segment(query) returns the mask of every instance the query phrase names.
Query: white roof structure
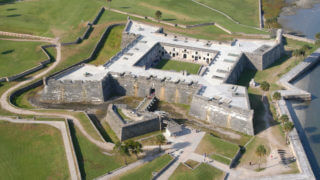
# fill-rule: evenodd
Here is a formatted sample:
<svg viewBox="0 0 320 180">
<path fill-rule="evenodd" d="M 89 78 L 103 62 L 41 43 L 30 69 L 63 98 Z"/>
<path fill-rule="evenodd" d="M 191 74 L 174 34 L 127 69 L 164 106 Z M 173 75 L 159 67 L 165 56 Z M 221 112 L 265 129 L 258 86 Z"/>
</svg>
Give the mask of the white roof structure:
<svg viewBox="0 0 320 180">
<path fill-rule="evenodd" d="M 140 76 L 153 76 L 161 79 L 164 78 L 167 80 L 175 82 L 180 81 L 188 83 L 194 82 L 200 84 L 204 87 L 200 95 L 210 98 L 218 96 L 224 101 L 232 105 L 246 109 L 250 109 L 246 89 L 247 88 L 233 85 L 223 84 L 224 80 L 229 73 L 225 73 L 230 71 L 237 61 L 243 52 L 253 52 L 262 47 L 272 47 L 277 43 L 273 40 L 238 40 L 230 44 L 221 43 L 213 41 L 200 40 L 183 37 L 183 38 L 172 35 L 166 35 L 158 32 L 160 28 L 155 26 L 148 25 L 130 20 L 125 30 L 128 33 L 140 35 L 140 37 L 130 45 L 119 53 L 104 65 L 102 66 L 95 66 L 87 64 L 66 74 L 57 78 L 60 80 L 79 80 L 88 81 L 101 80 L 106 76 L 108 72 L 125 73 L 129 72 L 133 75 Z M 202 76 L 198 75 L 183 75 L 182 73 L 167 71 L 163 74 L 163 70 L 155 69 L 151 68 L 147 70 L 141 67 L 134 66 L 148 51 L 154 47 L 157 43 L 167 43 L 175 45 L 187 46 L 197 48 L 215 51 L 219 52 L 211 64 L 207 65 L 207 70 Z"/>
</svg>

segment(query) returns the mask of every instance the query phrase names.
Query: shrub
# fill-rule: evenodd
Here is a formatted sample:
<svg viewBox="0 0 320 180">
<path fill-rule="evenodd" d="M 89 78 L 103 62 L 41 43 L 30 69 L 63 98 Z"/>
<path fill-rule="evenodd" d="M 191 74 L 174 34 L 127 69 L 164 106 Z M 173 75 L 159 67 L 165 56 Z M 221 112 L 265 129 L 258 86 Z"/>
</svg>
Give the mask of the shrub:
<svg viewBox="0 0 320 180">
<path fill-rule="evenodd" d="M 268 82 L 264 81 L 260 84 L 261 89 L 264 91 L 269 91 L 270 85 Z"/>
<path fill-rule="evenodd" d="M 280 100 L 281 98 L 281 93 L 277 92 L 276 91 L 273 95 L 273 99 L 276 100 Z"/>
</svg>

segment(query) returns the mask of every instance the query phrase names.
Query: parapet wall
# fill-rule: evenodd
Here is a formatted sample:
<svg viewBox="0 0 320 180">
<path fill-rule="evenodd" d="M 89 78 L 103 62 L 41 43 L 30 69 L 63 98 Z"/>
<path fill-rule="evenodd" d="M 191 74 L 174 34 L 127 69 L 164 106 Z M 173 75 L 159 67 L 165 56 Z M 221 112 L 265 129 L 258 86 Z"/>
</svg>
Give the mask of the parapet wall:
<svg viewBox="0 0 320 180">
<path fill-rule="evenodd" d="M 284 52 L 284 47 L 282 43 L 279 43 L 277 44 L 265 52 L 263 53 L 258 53 L 254 52 L 252 53 L 248 53 L 246 52 L 245 54 L 252 66 L 250 67 L 253 67 L 258 70 L 263 70 L 267 68 L 276 61 L 281 58 L 281 57 L 285 51 Z"/>
<path fill-rule="evenodd" d="M 126 124 L 123 120 L 119 115 L 117 111 L 117 106 L 115 105 L 109 105 L 107 111 L 107 113 L 106 120 L 121 142 L 128 139 L 148 133 L 155 131 L 160 130 L 160 124 L 161 122 L 157 116 L 156 117 L 152 117 L 149 119 L 139 121 Z"/>
<path fill-rule="evenodd" d="M 149 76 L 151 77 L 138 77 L 131 74 L 127 74 L 111 73 L 112 76 L 109 77 L 112 78 L 111 84 L 113 84 L 113 88 L 117 94 L 122 95 L 132 96 L 139 97 L 145 97 L 150 95 L 150 89 L 154 89 L 156 97 L 157 97 L 161 100 L 172 103 L 190 104 L 193 95 L 198 88 L 199 84 L 180 82 L 181 81 L 175 82 L 169 81 L 166 79 L 159 79 L 155 77 Z"/>
<path fill-rule="evenodd" d="M 104 102 L 105 98 L 106 100 L 105 94 L 102 87 L 102 82 L 100 81 L 74 81 L 68 80 L 62 81 L 53 79 L 49 79 L 46 83 L 47 83 L 44 88 L 42 95 L 41 100 L 45 102 L 68 103 L 72 102 L 85 103 L 99 103 Z"/>
<path fill-rule="evenodd" d="M 227 104 L 216 102 L 218 101 L 210 100 L 202 96 L 194 95 L 192 100 L 190 109 L 189 114 L 199 119 L 207 122 L 214 125 L 221 127 L 229 128 L 249 135 L 254 135 L 253 120 L 253 110 L 247 110 L 241 109 Z"/>
</svg>

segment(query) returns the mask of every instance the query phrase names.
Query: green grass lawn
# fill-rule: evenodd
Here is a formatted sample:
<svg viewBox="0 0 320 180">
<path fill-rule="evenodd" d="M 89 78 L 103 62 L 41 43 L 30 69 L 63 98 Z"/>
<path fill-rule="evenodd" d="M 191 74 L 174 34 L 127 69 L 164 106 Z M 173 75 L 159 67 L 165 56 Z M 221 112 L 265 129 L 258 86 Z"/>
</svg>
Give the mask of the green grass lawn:
<svg viewBox="0 0 320 180">
<path fill-rule="evenodd" d="M 154 160 L 143 165 L 128 171 L 124 174 L 118 177 L 117 177 L 113 179 L 126 180 L 138 179 L 141 180 L 148 180 L 152 178 L 152 172 L 156 172 L 160 170 L 168 164 L 172 159 L 173 158 L 169 155 L 167 154 L 154 159 Z"/>
<path fill-rule="evenodd" d="M 203 163 L 200 165 L 195 169 L 191 169 L 182 164 L 180 164 L 169 179 L 170 180 L 220 180 L 224 178 L 224 173 L 221 171 L 207 164 L 203 164 Z"/>
<path fill-rule="evenodd" d="M 213 154 L 209 157 L 211 158 L 218 161 L 227 165 L 230 165 L 231 161 L 231 160 L 217 154 Z"/>
<path fill-rule="evenodd" d="M 234 32 L 259 33 L 265 33 L 255 29 L 245 27 L 235 23 L 230 20 L 224 16 L 218 13 L 191 1 L 179 0 L 138 0 L 134 1 L 128 0 L 113 0 L 111 6 L 111 7 L 119 10 L 133 13 L 138 14 L 145 16 L 150 16 L 155 17 L 155 12 L 159 9 L 162 13 L 162 20 L 167 21 L 172 23 L 189 24 L 195 24 L 207 22 L 216 22 L 222 25 L 230 30 Z M 242 8 L 241 12 L 246 12 L 246 15 L 241 16 L 242 20 L 249 24 L 253 22 L 251 17 L 244 18 L 248 14 L 255 14 L 254 12 L 257 12 L 258 7 L 254 7 L 257 2 L 253 2 L 253 0 L 247 0 L 241 3 L 235 0 L 229 0 L 227 3 L 219 1 L 221 9 L 227 9 L 226 6 L 230 5 L 237 9 L 240 3 Z M 239 15 L 232 9 L 229 8 L 226 13 L 230 13 L 232 12 L 231 16 L 238 17 Z M 257 18 L 258 18 L 258 14 L 256 14 Z"/>
<path fill-rule="evenodd" d="M 186 161 L 185 164 L 192 168 L 193 170 L 199 163 L 199 162 L 192 160 L 190 160 L 190 159 Z"/>
<path fill-rule="evenodd" d="M 92 179 L 102 175 L 120 167 L 124 165 L 124 158 L 116 153 L 114 156 L 109 156 L 102 153 L 103 152 L 100 148 L 93 144 L 89 141 L 87 139 L 77 128 L 75 129 L 72 124 L 70 127 L 73 141 L 75 148 L 77 156 L 82 177 L 85 179 Z M 136 161 L 135 155 L 130 157 L 127 157 L 127 162 L 130 163 Z"/>
<path fill-rule="evenodd" d="M 211 7 L 221 11 L 227 14 L 234 19 L 240 23 L 256 27 L 259 27 L 259 1 L 255 0 L 241 0 L 243 1 L 235 0 L 226 0 L 220 1 L 222 0 L 198 0 L 198 1 Z"/>
<path fill-rule="evenodd" d="M 91 62 L 91 64 L 98 65 L 102 65 L 106 63 L 109 59 L 115 55 L 121 50 L 120 45 L 121 45 L 122 33 L 124 26 L 117 26 L 111 29 L 110 34 L 109 34 L 103 47 L 97 56 L 95 60 Z"/>
<path fill-rule="evenodd" d="M 238 145 L 226 142 L 221 139 L 215 137 L 209 134 L 206 134 L 201 141 L 199 145 L 196 150 L 197 153 L 201 154 L 201 155 L 205 153 L 210 154 L 214 153 L 223 155 L 232 159 L 236 154 L 239 148 Z"/>
<path fill-rule="evenodd" d="M 179 61 L 173 60 L 162 59 L 157 65 L 156 68 L 158 69 L 167 70 L 171 70 L 179 72 L 182 71 L 186 70 L 189 74 L 197 74 L 199 69 L 201 66 L 202 65 L 192 63 Z"/>
<path fill-rule="evenodd" d="M 82 30 L 85 26 L 87 21 L 91 21 L 98 12 L 100 7 L 105 4 L 105 1 L 99 0 L 67 0 L 69 1 L 61 0 L 39 0 L 35 1 L 24 1 L 16 2 L 12 4 L 5 4 L 0 6 L 0 29 L 4 31 L 27 33 L 46 36 L 59 37 L 68 37 L 72 36 L 76 37 Z"/>
<path fill-rule="evenodd" d="M 64 147 L 60 133 L 60 131 L 53 127 L 45 125 L 17 124 L 0 121 L 0 169 L 1 179 L 11 180 L 12 179 L 69 179 L 70 177 Z"/>
<path fill-rule="evenodd" d="M 79 119 L 81 124 L 89 135 L 95 139 L 101 141 L 101 139 L 93 124 L 89 121 L 92 121 L 86 116 L 84 112 L 76 112 L 72 113 L 72 115 Z"/>
<path fill-rule="evenodd" d="M 0 77 L 2 77 L 11 76 L 22 72 L 28 69 L 36 66 L 42 61 L 48 59 L 42 51 L 40 46 L 44 44 L 43 43 L 35 42 L 17 42 L 4 40 L 0 40 Z"/>
</svg>

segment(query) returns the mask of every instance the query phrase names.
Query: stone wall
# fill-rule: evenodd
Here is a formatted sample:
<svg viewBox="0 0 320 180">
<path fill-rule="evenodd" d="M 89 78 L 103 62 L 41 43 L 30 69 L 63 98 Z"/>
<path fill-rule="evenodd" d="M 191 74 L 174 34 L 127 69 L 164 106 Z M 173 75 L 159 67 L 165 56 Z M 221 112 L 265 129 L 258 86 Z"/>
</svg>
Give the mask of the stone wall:
<svg viewBox="0 0 320 180">
<path fill-rule="evenodd" d="M 278 44 L 270 48 L 266 51 L 262 53 L 260 52 L 245 53 L 246 56 L 251 64 L 251 67 L 253 67 L 258 70 L 263 70 L 267 68 L 276 61 L 281 58 L 281 57 L 285 51 L 284 52 L 284 47 L 282 43 L 278 43 Z"/>
<path fill-rule="evenodd" d="M 117 106 L 113 104 L 108 106 L 106 120 L 119 139 L 121 141 L 122 141 L 151 132 L 160 130 L 160 123 L 161 123 L 158 117 L 154 116 L 149 119 L 147 119 L 135 122 L 130 123 L 126 123 L 120 116 L 117 111 Z"/>
<path fill-rule="evenodd" d="M 231 70 L 227 76 L 226 75 L 227 79 L 223 82 L 230 84 L 236 84 L 241 75 L 241 74 L 245 68 L 246 68 L 248 64 L 247 59 L 244 55 L 245 54 L 241 54 L 236 63 L 234 63 L 233 68 L 232 66 Z"/>
<path fill-rule="evenodd" d="M 172 103 L 190 104 L 193 95 L 198 88 L 198 84 L 191 83 L 189 84 L 182 82 L 172 82 L 165 79 L 160 79 L 153 77 L 137 77 L 130 74 L 124 74 L 112 73 L 111 80 L 112 85 L 113 83 L 113 88 L 117 94 L 122 95 L 132 96 L 139 97 L 145 97 L 150 95 L 150 90 L 153 89 L 155 90 L 155 95 L 161 100 Z"/>
<path fill-rule="evenodd" d="M 230 106 L 232 105 L 217 102 L 213 100 L 210 101 L 209 99 L 198 95 L 194 95 L 192 100 L 190 109 L 189 114 L 199 119 L 217 126 L 222 127 L 228 128 L 250 135 L 254 135 L 253 120 L 253 110 L 246 110 Z"/>
<path fill-rule="evenodd" d="M 68 80 L 62 81 L 53 79 L 49 79 L 46 83 L 45 87 L 44 87 L 41 99 L 44 102 L 67 103 L 71 102 L 92 103 L 100 103 L 104 102 L 107 97 L 104 96 L 110 95 L 108 93 L 104 92 L 102 86 L 102 82 L 105 82 L 105 80 L 101 81 L 74 81 Z"/>
</svg>

